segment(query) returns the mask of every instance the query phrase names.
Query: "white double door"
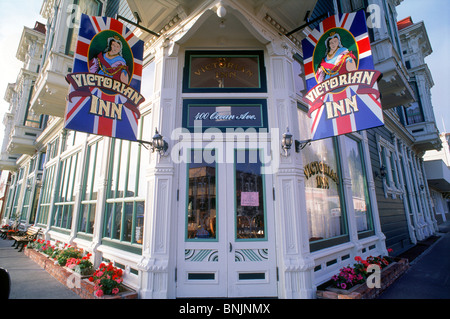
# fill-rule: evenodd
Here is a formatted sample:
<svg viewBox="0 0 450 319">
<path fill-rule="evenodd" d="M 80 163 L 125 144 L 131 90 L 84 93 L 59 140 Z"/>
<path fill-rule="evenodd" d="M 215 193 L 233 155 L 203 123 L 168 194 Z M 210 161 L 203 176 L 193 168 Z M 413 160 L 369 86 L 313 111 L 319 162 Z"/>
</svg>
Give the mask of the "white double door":
<svg viewBox="0 0 450 319">
<path fill-rule="evenodd" d="M 178 228 L 177 269 L 176 275 L 177 297 L 277 297 L 277 279 L 272 186 L 272 179 L 271 175 L 261 173 L 261 169 L 267 162 L 268 150 L 264 148 L 254 149 L 225 148 L 221 149 L 187 149 L 186 163 L 182 163 L 180 179 Z"/>
</svg>

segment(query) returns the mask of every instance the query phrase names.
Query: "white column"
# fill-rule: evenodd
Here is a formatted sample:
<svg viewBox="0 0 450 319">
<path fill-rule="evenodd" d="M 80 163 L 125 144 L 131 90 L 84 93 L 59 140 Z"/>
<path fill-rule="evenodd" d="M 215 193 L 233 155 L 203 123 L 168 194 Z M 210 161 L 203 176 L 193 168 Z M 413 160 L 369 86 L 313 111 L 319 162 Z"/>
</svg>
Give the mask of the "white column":
<svg viewBox="0 0 450 319">
<path fill-rule="evenodd" d="M 296 153 L 294 144 L 288 157 L 280 156 L 281 150 L 272 148 L 272 160 L 279 157 L 279 169 L 274 175 L 275 201 L 275 213 L 277 232 L 278 261 L 279 277 L 279 298 L 299 298 L 310 299 L 315 297 L 315 288 L 313 281 L 314 260 L 311 258 L 309 249 L 308 220 L 306 208 L 305 185 L 305 178 L 302 167 L 302 162 L 300 154 Z M 269 122 L 272 140 L 275 145 L 279 145 L 282 135 L 288 126 L 295 139 L 299 139 L 299 129 L 296 97 L 294 91 L 294 81 L 292 69 L 293 55 L 292 48 L 281 39 L 275 39 L 268 47 L 269 56 L 268 65 L 269 100 L 268 102 Z"/>
<path fill-rule="evenodd" d="M 106 210 L 106 197 L 108 182 L 108 173 L 110 162 L 111 147 L 112 139 L 108 137 L 104 137 L 103 149 L 99 150 L 104 154 L 102 160 L 103 161 L 99 172 L 92 172 L 95 174 L 100 174 L 100 178 L 98 180 L 97 185 L 93 185 L 97 190 L 97 195 L 96 212 L 93 231 L 93 236 L 90 248 L 93 254 L 94 262 L 94 267 L 97 268 L 101 262 L 102 258 L 102 252 L 98 252 L 97 248 L 101 244 L 103 232 L 103 227 L 105 218 Z"/>
<path fill-rule="evenodd" d="M 175 127 L 175 114 L 177 99 L 178 77 L 181 73 L 178 69 L 177 47 L 170 43 L 164 42 L 156 54 L 155 61 L 156 68 L 155 89 L 153 104 L 153 126 L 144 128 L 153 132 L 157 128 L 160 133 L 169 144 L 169 156 L 162 156 L 156 153 L 151 153 L 151 159 L 146 176 L 148 185 L 145 212 L 143 242 L 143 255 L 138 267 L 141 272 L 140 298 L 175 298 L 175 292 L 175 257 L 174 249 L 177 239 L 174 233 L 174 217 L 176 206 L 176 192 L 173 185 L 174 173 L 174 164 L 171 159 L 170 152 L 172 147 L 170 139 L 171 134 Z"/>
</svg>

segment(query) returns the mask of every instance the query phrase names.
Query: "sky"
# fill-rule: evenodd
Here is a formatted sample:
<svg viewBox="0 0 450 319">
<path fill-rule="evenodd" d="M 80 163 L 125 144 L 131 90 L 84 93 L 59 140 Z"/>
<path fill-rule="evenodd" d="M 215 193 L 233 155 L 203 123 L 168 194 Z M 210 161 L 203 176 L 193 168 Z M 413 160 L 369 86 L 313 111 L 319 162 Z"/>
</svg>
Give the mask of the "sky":
<svg viewBox="0 0 450 319">
<path fill-rule="evenodd" d="M 20 70 L 23 66 L 23 62 L 19 61 L 16 57 L 17 50 L 22 33 L 25 26 L 30 28 L 34 27 L 36 21 L 46 24 L 46 20 L 40 15 L 40 11 L 43 1 L 41 0 L 0 0 L 0 68 L 1 72 L 0 81 L 0 149 L 3 142 L 4 130 L 3 120 L 5 112 L 9 110 L 9 105 L 4 99 L 8 83 L 15 83 Z"/>
<path fill-rule="evenodd" d="M 450 47 L 450 12 L 446 5 L 450 4 L 450 0 L 403 0 L 397 8 L 398 20 L 411 16 L 414 23 L 424 21 L 433 50 L 432 54 L 425 59 L 431 71 L 435 84 L 431 91 L 434 110 L 437 125 L 440 132 L 450 131 L 450 114 L 449 103 L 445 93 L 450 89 L 450 78 L 447 74 L 450 70 L 450 61 L 449 57 Z M 4 97 L 8 83 L 14 83 L 16 80 L 23 63 L 15 58 L 19 42 L 24 26 L 33 28 L 36 21 L 46 23 L 45 19 L 39 15 L 43 0 L 0 0 L 0 63 L 1 67 L 0 88 L 0 144 L 2 143 L 4 134 L 3 117 L 9 106 Z"/>
</svg>

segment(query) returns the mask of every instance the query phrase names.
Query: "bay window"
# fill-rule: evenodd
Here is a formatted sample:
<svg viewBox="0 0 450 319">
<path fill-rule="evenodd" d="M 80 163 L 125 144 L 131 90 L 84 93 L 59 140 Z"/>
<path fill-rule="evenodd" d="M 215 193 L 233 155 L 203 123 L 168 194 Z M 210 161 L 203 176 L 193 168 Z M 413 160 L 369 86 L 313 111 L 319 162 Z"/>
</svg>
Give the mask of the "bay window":
<svg viewBox="0 0 450 319">
<path fill-rule="evenodd" d="M 110 166 L 108 180 L 106 206 L 104 230 L 103 237 L 113 240 L 113 244 L 121 243 L 136 244 L 142 244 L 145 200 L 146 194 L 145 161 L 149 159 L 149 150 L 141 144 L 125 140 L 113 139 L 111 143 Z M 151 127 L 150 116 L 144 116 L 141 118 L 138 139 L 151 141 L 151 134 L 150 130 L 143 131 L 143 127 Z"/>
<path fill-rule="evenodd" d="M 302 150 L 305 179 L 306 206 L 307 210 L 309 225 L 309 237 L 312 251 L 348 241 L 348 233 L 346 213 L 342 190 L 342 180 L 340 171 L 339 154 L 337 142 L 335 138 L 330 138 L 312 142 L 309 146 Z"/>
</svg>

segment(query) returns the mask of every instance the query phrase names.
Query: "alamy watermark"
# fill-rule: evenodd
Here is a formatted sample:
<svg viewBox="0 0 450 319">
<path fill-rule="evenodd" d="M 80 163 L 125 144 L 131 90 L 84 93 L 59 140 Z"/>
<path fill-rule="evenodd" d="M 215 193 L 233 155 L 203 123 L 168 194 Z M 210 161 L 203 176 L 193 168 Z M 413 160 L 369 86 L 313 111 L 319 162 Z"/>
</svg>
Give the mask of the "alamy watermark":
<svg viewBox="0 0 450 319">
<path fill-rule="evenodd" d="M 282 132 L 277 128 L 265 129 L 245 128 L 226 128 L 223 131 L 217 128 L 208 128 L 204 130 L 201 125 L 201 121 L 195 121 L 193 133 L 184 128 L 177 128 L 173 130 L 170 137 L 171 143 L 170 153 L 171 159 L 175 164 L 188 163 L 206 163 L 210 164 L 214 163 L 257 163 L 258 159 L 262 165 L 261 170 L 261 174 L 273 174 L 277 172 L 280 166 L 280 156 L 276 156 L 276 152 L 281 155 L 282 151 L 281 146 L 281 138 Z M 248 150 L 249 154 L 248 159 L 241 156 L 235 157 L 234 150 L 244 150 Z M 201 151 L 202 155 L 191 159 L 190 154 L 191 150 Z"/>
<path fill-rule="evenodd" d="M 372 289 L 373 288 L 381 288 L 381 267 L 376 264 L 372 264 L 367 267 L 367 273 L 370 274 L 367 278 L 366 281 L 367 287 Z"/>
</svg>

